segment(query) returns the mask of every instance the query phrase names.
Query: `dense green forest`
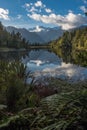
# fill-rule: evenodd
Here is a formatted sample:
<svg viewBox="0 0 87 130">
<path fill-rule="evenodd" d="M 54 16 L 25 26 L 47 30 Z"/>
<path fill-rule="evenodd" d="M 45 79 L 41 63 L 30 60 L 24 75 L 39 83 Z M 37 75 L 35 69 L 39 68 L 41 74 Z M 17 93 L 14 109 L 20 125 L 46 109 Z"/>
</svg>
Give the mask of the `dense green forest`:
<svg viewBox="0 0 87 130">
<path fill-rule="evenodd" d="M 51 43 L 51 47 L 53 51 L 61 57 L 62 57 L 65 62 L 71 62 L 77 64 L 79 64 L 83 66 L 87 66 L 87 27 L 83 27 L 83 28 L 76 29 L 71 31 L 68 31 L 64 32 L 63 36 L 56 40 L 52 42 Z"/>
<path fill-rule="evenodd" d="M 27 42 L 25 39 L 26 38 L 22 38 L 20 33 L 18 33 L 20 32 L 16 33 L 13 31 L 12 33 L 8 33 L 5 28 L 0 21 L 0 48 L 6 47 L 9 48 L 17 48 L 15 49 L 24 48 L 28 48 L 29 46 L 28 40 Z"/>
<path fill-rule="evenodd" d="M 82 27 L 84 28 L 79 29 L 81 28 L 75 30 L 69 31 L 64 32 L 63 36 L 61 37 L 57 40 L 52 42 L 53 47 L 59 47 L 69 49 L 67 48 L 80 49 L 86 50 L 87 48 L 87 27 Z"/>
</svg>

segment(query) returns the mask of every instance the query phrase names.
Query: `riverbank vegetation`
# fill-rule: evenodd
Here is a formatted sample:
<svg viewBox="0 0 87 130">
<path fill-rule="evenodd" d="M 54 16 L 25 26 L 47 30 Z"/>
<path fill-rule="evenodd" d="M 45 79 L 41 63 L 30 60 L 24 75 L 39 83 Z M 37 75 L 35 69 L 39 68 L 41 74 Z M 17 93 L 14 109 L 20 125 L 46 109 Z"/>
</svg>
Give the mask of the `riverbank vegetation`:
<svg viewBox="0 0 87 130">
<path fill-rule="evenodd" d="M 87 48 L 87 27 L 82 27 L 84 28 L 75 29 L 77 30 L 68 31 L 64 32 L 63 36 L 58 39 L 59 40 L 54 41 L 52 45 L 53 45 L 54 48 L 54 45 L 58 47 L 64 48 L 69 49 L 67 48 L 72 48 L 78 50 L 86 50 Z"/>
<path fill-rule="evenodd" d="M 75 29 L 77 30 L 67 31 L 65 32 L 62 37 L 59 38 L 59 39 L 52 42 L 51 45 L 52 50 L 61 57 L 62 57 L 65 62 L 71 62 L 75 64 L 78 64 L 83 66 L 87 66 L 87 27 L 82 27 L 84 28 Z"/>
<path fill-rule="evenodd" d="M 15 130 L 19 129 L 26 130 L 30 129 L 31 130 L 53 130 L 51 129 L 60 130 L 62 129 L 67 130 L 74 129 L 79 130 L 79 129 L 83 130 L 87 129 L 87 100 L 87 81 L 82 82 L 78 83 L 69 83 L 60 79 L 56 79 L 52 78 L 45 79 L 45 82 L 48 82 L 48 84 L 41 84 L 35 80 L 31 73 L 26 71 L 26 66 L 19 62 L 14 61 L 12 62 L 8 62 L 0 61 L 0 130 L 8 130 L 12 129 Z M 30 84 L 26 84 L 26 82 L 27 78 L 31 78 L 31 80 Z"/>
</svg>

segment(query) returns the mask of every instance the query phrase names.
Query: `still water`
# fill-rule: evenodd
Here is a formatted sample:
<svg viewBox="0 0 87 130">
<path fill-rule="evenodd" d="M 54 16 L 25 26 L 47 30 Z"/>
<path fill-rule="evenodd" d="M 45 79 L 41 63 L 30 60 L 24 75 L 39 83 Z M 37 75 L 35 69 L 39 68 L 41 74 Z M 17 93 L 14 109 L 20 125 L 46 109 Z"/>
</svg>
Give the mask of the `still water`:
<svg viewBox="0 0 87 130">
<path fill-rule="evenodd" d="M 37 78 L 44 77 L 55 77 L 65 79 L 67 79 L 71 81 L 81 81 L 87 79 L 87 67 L 80 67 L 82 66 L 72 64 L 68 62 L 69 63 L 67 63 L 60 58 L 54 53 L 48 50 L 42 49 L 38 49 L 40 50 L 32 50 L 25 52 L 0 52 L 0 59 L 6 60 L 10 59 L 8 60 L 20 60 L 25 64 L 27 65 L 27 71 L 31 71 L 36 78 L 39 77 Z"/>
</svg>

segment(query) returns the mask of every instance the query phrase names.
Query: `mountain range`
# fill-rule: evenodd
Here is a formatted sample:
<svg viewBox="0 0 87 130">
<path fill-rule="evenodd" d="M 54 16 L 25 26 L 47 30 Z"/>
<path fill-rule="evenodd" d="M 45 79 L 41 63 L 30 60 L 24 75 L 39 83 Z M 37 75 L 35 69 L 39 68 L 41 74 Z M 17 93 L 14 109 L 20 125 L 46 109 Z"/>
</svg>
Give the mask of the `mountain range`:
<svg viewBox="0 0 87 130">
<path fill-rule="evenodd" d="M 21 33 L 22 38 L 24 38 L 32 44 L 38 43 L 41 44 L 47 43 L 53 40 L 55 40 L 59 38 L 63 33 L 65 31 L 60 28 L 56 27 L 52 28 L 48 28 L 41 26 L 37 26 L 34 28 L 27 29 L 23 28 L 18 28 L 10 26 L 9 26 L 5 28 L 7 29 L 6 30 L 11 33 L 14 31 L 16 34 L 17 32 Z"/>
<path fill-rule="evenodd" d="M 65 31 L 65 30 L 60 29 L 62 28 L 57 27 L 49 28 L 51 27 L 36 26 L 37 27 L 27 29 L 23 28 L 18 28 L 10 26 L 6 27 L 6 30 L 11 33 L 14 31 L 15 33 L 19 32 L 21 34 L 22 38 L 24 38 L 28 41 L 30 42 L 28 43 L 35 44 L 37 43 L 42 44 L 47 44 L 49 42 L 57 39 L 61 36 L 62 36 Z M 73 28 L 75 29 L 73 30 L 78 29 L 80 28 L 81 29 L 87 27 L 87 25 L 83 25 L 85 26 L 81 26 L 77 28 Z M 67 31 L 72 31 L 73 29 L 71 29 Z"/>
</svg>

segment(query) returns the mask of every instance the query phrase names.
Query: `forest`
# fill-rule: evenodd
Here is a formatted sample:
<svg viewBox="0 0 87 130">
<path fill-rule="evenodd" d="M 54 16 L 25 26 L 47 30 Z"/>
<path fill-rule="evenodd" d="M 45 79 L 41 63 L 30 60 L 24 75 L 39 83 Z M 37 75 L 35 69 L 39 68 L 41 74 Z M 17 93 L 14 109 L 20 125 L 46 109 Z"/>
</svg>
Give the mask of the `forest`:
<svg viewBox="0 0 87 130">
<path fill-rule="evenodd" d="M 87 27 L 83 27 L 81 28 L 69 31 L 64 32 L 63 36 L 56 40 L 51 42 L 51 48 L 58 56 L 59 54 L 62 59 L 63 57 L 63 60 L 67 62 L 71 62 L 75 64 L 77 64 L 83 66 L 87 66 Z"/>
<path fill-rule="evenodd" d="M 57 48 L 55 47 L 59 48 L 58 47 L 69 49 L 67 48 L 70 48 L 78 50 L 87 50 L 87 27 L 83 27 L 83 28 L 76 29 L 69 31 L 64 32 L 62 37 L 61 37 L 54 41 L 52 43 L 53 46 L 51 46 Z"/>
<path fill-rule="evenodd" d="M 25 38 L 22 38 L 21 34 L 19 33 L 20 32 L 16 33 L 14 31 L 11 33 L 7 32 L 5 28 L 0 21 L 0 48 L 13 48 L 17 49 L 24 48 L 28 48 L 29 45 L 28 40 L 27 42 Z"/>
</svg>

